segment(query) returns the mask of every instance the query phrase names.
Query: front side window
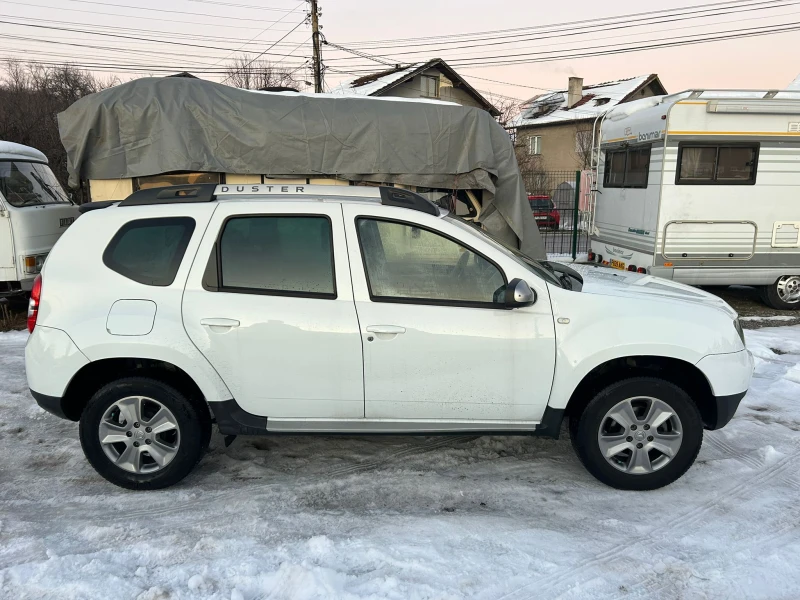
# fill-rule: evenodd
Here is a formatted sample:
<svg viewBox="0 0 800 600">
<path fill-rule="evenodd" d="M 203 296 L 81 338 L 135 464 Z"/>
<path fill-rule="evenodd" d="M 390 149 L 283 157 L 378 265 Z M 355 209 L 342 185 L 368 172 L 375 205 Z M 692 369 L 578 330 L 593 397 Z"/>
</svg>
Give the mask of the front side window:
<svg viewBox="0 0 800 600">
<path fill-rule="evenodd" d="M 51 204 L 69 204 L 70 201 L 48 166 L 41 163 L 18 161 L 0 161 L 0 192 L 11 206 L 18 207 Z"/>
<path fill-rule="evenodd" d="M 134 178 L 134 182 L 135 190 L 149 189 L 166 187 L 178 185 L 188 185 L 212 183 L 217 184 L 223 183 L 222 182 L 220 173 L 190 172 L 184 173 L 172 173 L 141 177 Z"/>
<path fill-rule="evenodd" d="M 334 274 L 331 221 L 326 217 L 320 215 L 298 216 L 244 216 L 230 218 L 224 226 L 219 242 L 220 285 L 223 291 L 231 291 L 307 297 L 336 298 Z"/>
<path fill-rule="evenodd" d="M 758 149 L 758 145 L 681 145 L 679 152 L 679 166 L 676 184 L 717 184 L 721 185 L 744 184 L 755 184 Z"/>
<path fill-rule="evenodd" d="M 170 286 L 174 280 L 195 227 L 194 219 L 186 217 L 142 219 L 127 223 L 116 233 L 103 254 L 103 261 L 107 267 L 131 280 L 147 285 L 158 286 Z"/>
<path fill-rule="evenodd" d="M 647 188 L 651 150 L 649 146 L 644 148 L 626 149 L 606 152 L 604 179 L 604 187 L 611 188 Z"/>
<path fill-rule="evenodd" d="M 383 301 L 433 303 L 456 305 L 502 306 L 502 291 L 506 283 L 503 273 L 498 267 L 474 251 L 447 237 L 411 224 L 365 218 L 359 218 L 358 232 L 372 300 Z"/>
</svg>

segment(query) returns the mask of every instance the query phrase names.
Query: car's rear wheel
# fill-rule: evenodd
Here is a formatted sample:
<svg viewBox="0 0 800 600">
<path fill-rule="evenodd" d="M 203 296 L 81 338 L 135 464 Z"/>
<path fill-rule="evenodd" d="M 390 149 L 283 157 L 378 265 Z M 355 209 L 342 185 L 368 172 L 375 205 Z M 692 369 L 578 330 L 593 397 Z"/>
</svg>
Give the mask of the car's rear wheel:
<svg viewBox="0 0 800 600">
<path fill-rule="evenodd" d="M 130 376 L 111 383 L 100 389 L 89 402 L 80 419 L 80 439 L 86 457 L 99 474 L 116 485 L 130 489 L 158 489 L 170 486 L 183 479 L 199 461 L 207 446 L 211 426 L 195 405 L 177 390 L 157 380 Z"/>
<path fill-rule="evenodd" d="M 668 485 L 683 475 L 694 462 L 702 445 L 703 427 L 698 409 L 686 392 L 672 383 L 657 378 L 637 377 L 615 383 L 600 391 L 589 403 L 581 414 L 572 417 L 570 431 L 577 454 L 589 472 L 602 482 L 619 489 L 634 490 L 652 490 Z"/>
<path fill-rule="evenodd" d="M 794 275 L 788 275 L 779 278 L 772 284 L 764 286 L 760 289 L 761 299 L 769 306 L 777 310 L 796 310 L 800 309 L 800 276 Z"/>
</svg>

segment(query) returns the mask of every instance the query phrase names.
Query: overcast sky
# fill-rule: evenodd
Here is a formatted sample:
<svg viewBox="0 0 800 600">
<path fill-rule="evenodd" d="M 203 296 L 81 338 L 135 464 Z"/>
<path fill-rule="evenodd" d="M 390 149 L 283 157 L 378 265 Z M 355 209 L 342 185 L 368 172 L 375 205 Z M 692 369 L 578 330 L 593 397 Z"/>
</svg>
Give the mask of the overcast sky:
<svg viewBox="0 0 800 600">
<path fill-rule="evenodd" d="M 564 88 L 569 75 L 582 76 L 587 84 L 656 72 L 670 92 L 693 87 L 782 88 L 800 73 L 799 31 L 704 44 L 593 57 L 507 65 L 479 66 L 486 61 L 529 61 L 534 53 L 568 52 L 575 54 L 598 49 L 648 45 L 679 36 L 706 36 L 712 33 L 741 37 L 741 29 L 800 26 L 800 0 L 737 0 L 726 6 L 697 0 L 666 0 L 659 3 L 637 0 L 543 2 L 455 0 L 321 0 L 323 33 L 330 42 L 384 57 L 384 62 L 409 62 L 442 56 L 478 89 L 524 99 L 545 89 Z M 310 27 L 301 23 L 306 2 L 288 0 L 2 0 L 0 21 L 0 56 L 54 62 L 70 61 L 117 73 L 124 81 L 134 74 L 164 74 L 156 69 L 218 69 L 240 48 L 252 50 L 251 57 L 266 49 L 266 56 L 310 78 L 303 65 L 310 55 Z M 386 67 L 377 62 L 325 47 L 323 55 L 329 68 L 325 82 L 330 86 L 345 78 Z M 397 42 L 392 40 L 486 32 L 532 27 L 529 31 L 486 33 L 479 41 L 457 38 Z M 677 18 L 666 15 L 631 16 L 638 13 L 681 7 L 716 11 Z M 121 38 L 91 35 L 87 31 L 126 36 Z M 220 80 L 221 74 L 210 72 L 200 76 Z M 624 23 L 601 19 L 627 16 Z M 507 43 L 511 33 L 520 36 L 514 44 Z M 558 23 L 560 31 L 541 29 Z"/>
</svg>

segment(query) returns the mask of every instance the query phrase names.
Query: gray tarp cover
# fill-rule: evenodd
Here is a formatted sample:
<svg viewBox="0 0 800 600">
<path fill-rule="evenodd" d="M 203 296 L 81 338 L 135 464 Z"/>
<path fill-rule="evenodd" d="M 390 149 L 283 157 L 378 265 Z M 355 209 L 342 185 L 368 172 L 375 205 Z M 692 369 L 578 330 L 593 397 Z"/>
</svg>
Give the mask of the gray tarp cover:
<svg viewBox="0 0 800 600">
<path fill-rule="evenodd" d="M 532 257 L 545 258 L 545 252 L 520 175 L 511 140 L 505 130 L 483 109 L 434 103 L 306 94 L 252 92 L 198 79 L 180 78 L 141 78 L 82 98 L 58 115 L 61 140 L 67 152 L 70 185 L 77 186 L 80 179 L 111 179 L 153 175 L 173 171 L 197 171 L 280 176 L 324 176 L 450 189 L 483 189 L 481 222 L 488 231 L 516 245 Z"/>
</svg>

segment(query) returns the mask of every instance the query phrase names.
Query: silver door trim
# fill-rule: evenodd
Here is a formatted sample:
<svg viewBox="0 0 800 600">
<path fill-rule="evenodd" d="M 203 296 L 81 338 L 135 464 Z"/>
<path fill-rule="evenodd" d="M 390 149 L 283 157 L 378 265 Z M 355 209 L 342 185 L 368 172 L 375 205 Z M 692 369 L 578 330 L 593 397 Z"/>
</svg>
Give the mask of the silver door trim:
<svg viewBox="0 0 800 600">
<path fill-rule="evenodd" d="M 395 434 L 410 433 L 433 433 L 507 431 L 534 431 L 541 421 L 479 420 L 395 419 L 349 419 L 303 418 L 276 418 L 268 417 L 267 422 L 267 431 L 309 433 L 391 433 Z"/>
</svg>

